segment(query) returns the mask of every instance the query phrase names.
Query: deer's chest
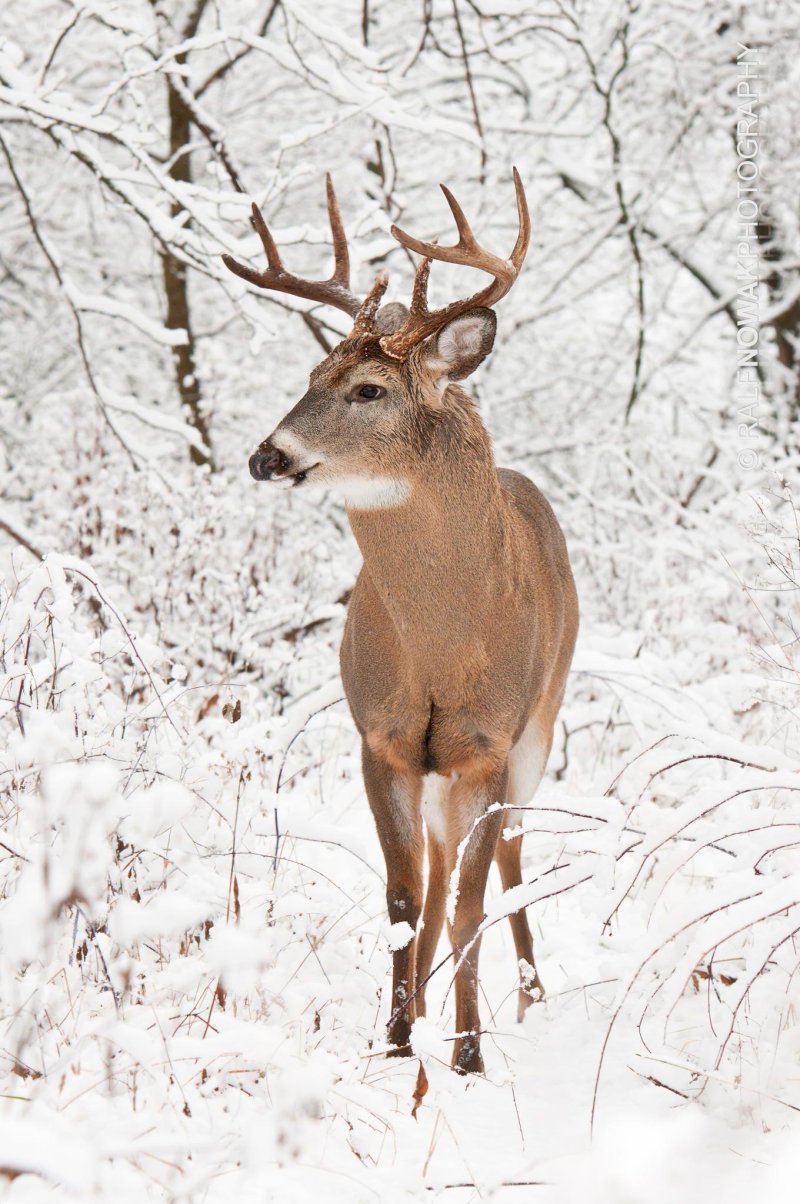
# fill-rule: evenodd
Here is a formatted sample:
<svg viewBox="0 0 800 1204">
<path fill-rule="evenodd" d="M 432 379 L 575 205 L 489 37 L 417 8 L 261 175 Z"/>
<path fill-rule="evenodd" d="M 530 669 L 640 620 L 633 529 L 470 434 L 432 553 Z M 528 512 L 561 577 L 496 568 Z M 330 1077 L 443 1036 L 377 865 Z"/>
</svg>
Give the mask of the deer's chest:
<svg viewBox="0 0 800 1204">
<path fill-rule="evenodd" d="M 495 633 L 484 630 L 470 631 L 457 640 L 443 621 L 414 640 L 405 640 L 372 591 L 360 580 L 352 599 L 342 647 L 341 665 L 344 685 L 356 723 L 372 751 L 399 773 L 450 775 L 474 771 L 483 773 L 501 767 L 528 717 L 525 641 L 510 641 L 502 647 Z"/>
</svg>

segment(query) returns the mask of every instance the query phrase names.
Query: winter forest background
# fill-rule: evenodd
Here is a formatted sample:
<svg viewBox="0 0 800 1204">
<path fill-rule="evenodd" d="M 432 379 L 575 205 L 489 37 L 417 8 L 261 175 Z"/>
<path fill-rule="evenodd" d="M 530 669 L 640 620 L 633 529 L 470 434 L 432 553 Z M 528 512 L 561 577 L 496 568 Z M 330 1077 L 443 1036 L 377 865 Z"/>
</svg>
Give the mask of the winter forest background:
<svg viewBox="0 0 800 1204">
<path fill-rule="evenodd" d="M 796 1198 L 800 1096 L 800 749 L 798 679 L 800 313 L 798 4 L 541 0 L 150 0 L 6 0 L 0 19 L 0 472 L 0 1195 L 13 1201 L 588 1201 L 608 1203 Z M 429 1019 L 415 1029 L 415 1060 L 381 1059 L 391 971 L 381 858 L 361 785 L 358 745 L 338 681 L 337 648 L 359 558 L 339 501 L 326 495 L 273 493 L 249 480 L 246 457 L 304 390 L 309 369 L 345 329 L 340 315 L 247 289 L 221 266 L 222 251 L 260 263 L 248 202 L 258 200 L 292 268 L 319 277 L 331 259 L 322 177 L 333 172 L 361 289 L 386 265 L 392 298 L 406 296 L 414 265 L 388 234 L 392 220 L 424 237 L 450 236 L 450 216 L 436 184 L 447 181 L 488 245 L 508 254 L 515 234 L 511 164 L 525 179 L 535 230 L 522 280 L 498 309 L 499 341 L 472 387 L 503 463 L 529 473 L 550 497 L 567 535 L 581 599 L 582 634 L 547 778 L 526 818 L 526 887 L 548 999 L 514 1024 L 515 966 L 499 883 L 492 879 L 482 958 L 487 1079 L 464 1082 L 447 1069 L 453 1022 L 450 961 L 434 977 Z M 759 136 L 751 261 L 742 252 L 737 133 L 743 102 Z M 737 378 L 737 330 L 759 323 L 758 371 Z M 434 300 L 453 296 L 467 276 L 435 266 Z M 414 1099 L 421 1060 L 430 1086 Z"/>
</svg>

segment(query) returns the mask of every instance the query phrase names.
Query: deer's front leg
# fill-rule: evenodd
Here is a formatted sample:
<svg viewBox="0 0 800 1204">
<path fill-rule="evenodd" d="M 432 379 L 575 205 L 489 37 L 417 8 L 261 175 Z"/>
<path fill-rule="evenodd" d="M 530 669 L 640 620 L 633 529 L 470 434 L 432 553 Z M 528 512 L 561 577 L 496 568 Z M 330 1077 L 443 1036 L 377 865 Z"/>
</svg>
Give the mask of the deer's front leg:
<svg viewBox="0 0 800 1204">
<path fill-rule="evenodd" d="M 488 874 L 503 821 L 503 810 L 488 813 L 492 803 L 505 801 L 507 772 L 503 770 L 490 776 L 471 780 L 465 774 L 453 787 L 448 815 L 447 858 L 450 873 L 450 892 L 457 891 L 453 920 L 450 929 L 455 963 L 458 967 L 455 980 L 456 1030 L 459 1035 L 455 1042 L 452 1061 L 453 1067 L 461 1073 L 483 1073 L 484 1067 L 480 1046 L 480 1023 L 478 1007 L 478 968 L 480 941 L 476 934 L 484 916 L 484 898 Z M 452 880 L 452 872 L 458 866 L 457 881 Z"/>
<path fill-rule="evenodd" d="M 421 777 L 399 774 L 375 754 L 364 741 L 362 748 L 362 760 L 365 785 L 385 859 L 387 872 L 387 902 L 389 918 L 392 924 L 404 921 L 416 932 L 422 905 L 423 881 L 423 844 L 420 811 Z M 392 1009 L 386 1038 L 398 1054 L 410 1053 L 410 1030 L 415 1018 L 415 1005 L 412 998 L 415 988 L 415 938 L 393 953 Z"/>
</svg>

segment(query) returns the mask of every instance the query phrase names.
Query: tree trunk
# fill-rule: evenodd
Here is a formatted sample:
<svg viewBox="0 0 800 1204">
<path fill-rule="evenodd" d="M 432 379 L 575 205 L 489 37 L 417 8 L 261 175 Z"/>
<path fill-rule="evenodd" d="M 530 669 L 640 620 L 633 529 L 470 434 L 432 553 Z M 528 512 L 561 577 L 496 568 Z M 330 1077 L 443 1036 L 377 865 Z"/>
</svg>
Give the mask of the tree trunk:
<svg viewBox="0 0 800 1204">
<path fill-rule="evenodd" d="M 191 445 L 190 455 L 194 464 L 215 467 L 212 453 L 208 421 L 203 409 L 201 389 L 196 370 L 196 347 L 191 321 L 186 265 L 166 250 L 162 255 L 162 267 L 166 305 L 165 323 L 168 328 L 186 330 L 187 342 L 172 349 L 177 388 L 187 419 L 200 435 L 205 449 Z M 169 175 L 175 182 L 191 182 L 191 162 L 188 148 L 191 130 L 191 113 L 167 77 L 169 130 Z M 181 205 L 174 201 L 170 207 L 173 218 L 181 213 Z M 186 62 L 186 54 L 176 54 L 175 59 L 177 66 Z"/>
</svg>

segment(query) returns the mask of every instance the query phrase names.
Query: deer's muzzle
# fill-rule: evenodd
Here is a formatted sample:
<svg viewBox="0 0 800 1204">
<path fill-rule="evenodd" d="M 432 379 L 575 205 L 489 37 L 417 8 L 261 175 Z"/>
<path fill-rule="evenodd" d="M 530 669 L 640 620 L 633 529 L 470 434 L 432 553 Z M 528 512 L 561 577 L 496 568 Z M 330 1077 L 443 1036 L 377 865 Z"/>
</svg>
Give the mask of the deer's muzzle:
<svg viewBox="0 0 800 1204">
<path fill-rule="evenodd" d="M 249 467 L 251 475 L 257 481 L 269 480 L 277 474 L 282 476 L 288 474 L 290 467 L 290 462 L 286 454 L 273 446 L 269 441 L 265 441 L 249 459 Z"/>
</svg>

